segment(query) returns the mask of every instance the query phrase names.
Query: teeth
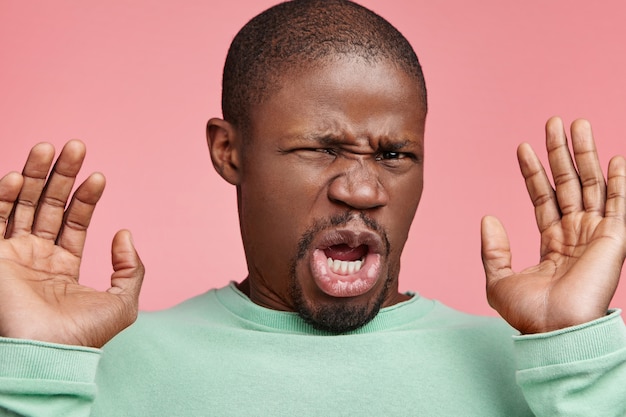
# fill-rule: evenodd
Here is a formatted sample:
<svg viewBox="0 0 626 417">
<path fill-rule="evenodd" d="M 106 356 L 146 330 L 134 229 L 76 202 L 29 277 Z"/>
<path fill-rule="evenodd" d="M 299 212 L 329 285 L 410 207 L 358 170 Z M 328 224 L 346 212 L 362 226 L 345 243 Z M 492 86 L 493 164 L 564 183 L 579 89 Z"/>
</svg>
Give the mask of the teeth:
<svg viewBox="0 0 626 417">
<path fill-rule="evenodd" d="M 334 260 L 331 258 L 327 258 L 327 262 L 330 269 L 335 273 L 343 275 L 347 275 L 352 274 L 359 271 L 363 264 L 363 260 L 351 261 L 346 261 Z"/>
<path fill-rule="evenodd" d="M 334 260 L 333 264 L 332 269 L 337 272 L 340 270 L 341 266 L 341 261 L 339 260 Z"/>
</svg>

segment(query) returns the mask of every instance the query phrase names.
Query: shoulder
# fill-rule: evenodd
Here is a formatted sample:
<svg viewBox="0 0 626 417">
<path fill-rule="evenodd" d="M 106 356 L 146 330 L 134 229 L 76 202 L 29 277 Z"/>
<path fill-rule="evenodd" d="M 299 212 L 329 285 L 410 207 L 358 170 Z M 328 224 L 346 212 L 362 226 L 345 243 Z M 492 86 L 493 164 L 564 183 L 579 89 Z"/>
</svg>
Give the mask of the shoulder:
<svg viewBox="0 0 626 417">
<path fill-rule="evenodd" d="M 142 346 L 142 351 L 151 350 L 150 345 L 162 349 L 173 341 L 186 339 L 195 329 L 210 328 L 219 324 L 225 314 L 224 309 L 219 300 L 217 294 L 229 287 L 220 289 L 213 289 L 193 297 L 167 309 L 156 311 L 141 311 L 136 321 L 104 346 L 104 353 L 116 352 L 116 353 L 133 350 L 138 346 Z"/>
<path fill-rule="evenodd" d="M 420 330 L 426 330 L 446 332 L 465 331 L 495 332 L 499 335 L 511 336 L 519 333 L 498 316 L 483 316 L 467 313 L 448 306 L 439 301 L 426 298 L 415 294 L 412 299 L 402 304 L 397 305 L 397 312 L 404 316 L 408 327 Z"/>
</svg>

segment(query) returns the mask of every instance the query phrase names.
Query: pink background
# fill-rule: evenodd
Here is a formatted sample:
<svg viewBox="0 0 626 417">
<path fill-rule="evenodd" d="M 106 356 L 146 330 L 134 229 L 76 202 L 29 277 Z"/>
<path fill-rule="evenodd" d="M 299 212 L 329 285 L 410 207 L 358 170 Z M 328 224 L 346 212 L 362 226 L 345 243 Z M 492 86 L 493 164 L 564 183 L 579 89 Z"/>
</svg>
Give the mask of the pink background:
<svg viewBox="0 0 626 417">
<path fill-rule="evenodd" d="M 108 189 L 94 217 L 81 274 L 82 283 L 105 289 L 110 272 L 109 240 L 118 228 L 130 228 L 148 270 L 140 303 L 143 309 L 163 308 L 215 286 L 242 279 L 246 274 L 236 217 L 235 190 L 220 179 L 211 166 L 204 137 L 205 121 L 219 115 L 221 68 L 231 38 L 249 18 L 271 5 L 274 1 L 122 1 L 92 2 L 61 0 L 38 2 L 0 1 L 0 171 L 20 170 L 30 145 L 45 140 L 59 147 L 69 138 L 81 138 L 89 145 L 85 172 L 102 171 L 108 178 Z M 479 222 L 483 214 L 495 214 L 503 220 L 512 241 L 515 269 L 521 269 L 537 262 L 538 235 L 515 158 L 516 145 L 525 140 L 542 152 L 544 121 L 556 113 L 568 123 L 580 116 L 592 120 L 604 166 L 613 154 L 626 152 L 622 125 L 626 111 L 626 30 L 623 24 L 626 8 L 621 0 L 597 2 L 567 0 L 511 2 L 493 1 L 366 0 L 362 2 L 395 24 L 413 44 L 423 64 L 429 89 L 430 111 L 427 126 L 426 189 L 404 255 L 400 289 L 413 290 L 473 313 L 494 314 L 485 302 L 483 275 L 479 252 Z M 626 307 L 626 284 L 622 283 L 613 305 Z"/>
</svg>

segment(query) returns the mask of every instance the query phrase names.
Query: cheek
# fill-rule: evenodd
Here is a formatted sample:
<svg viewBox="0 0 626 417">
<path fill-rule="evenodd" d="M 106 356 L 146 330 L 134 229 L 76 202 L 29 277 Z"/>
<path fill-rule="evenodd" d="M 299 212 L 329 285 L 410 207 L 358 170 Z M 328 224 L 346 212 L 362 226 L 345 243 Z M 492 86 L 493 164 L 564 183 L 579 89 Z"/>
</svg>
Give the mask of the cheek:
<svg viewBox="0 0 626 417">
<path fill-rule="evenodd" d="M 255 246 L 258 251 L 265 253 L 265 258 L 271 258 L 278 254 L 280 259 L 291 259 L 295 254 L 299 240 L 311 221 L 312 208 L 317 197 L 319 187 L 311 179 L 288 167 L 277 169 L 277 167 L 261 166 L 257 170 L 248 172 L 249 176 L 240 186 L 241 201 L 240 206 L 242 229 L 246 241 Z"/>
<path fill-rule="evenodd" d="M 298 173 L 283 170 L 273 175 L 256 175 L 253 181 L 246 184 L 242 191 L 245 191 L 245 200 L 251 206 L 255 207 L 258 213 L 269 213 L 271 217 L 286 215 L 292 213 L 300 216 L 288 216 L 290 219 L 280 218 L 275 220 L 293 221 L 298 217 L 308 213 L 311 207 L 312 201 L 315 200 L 318 188 L 313 182 L 311 178 L 304 177 Z"/>
<path fill-rule="evenodd" d="M 390 236 L 393 252 L 399 256 L 405 242 L 408 237 L 408 233 L 418 207 L 423 188 L 422 175 L 420 173 L 412 178 L 407 178 L 407 181 L 399 182 L 392 189 L 387 215 L 389 231 L 392 236 Z"/>
</svg>

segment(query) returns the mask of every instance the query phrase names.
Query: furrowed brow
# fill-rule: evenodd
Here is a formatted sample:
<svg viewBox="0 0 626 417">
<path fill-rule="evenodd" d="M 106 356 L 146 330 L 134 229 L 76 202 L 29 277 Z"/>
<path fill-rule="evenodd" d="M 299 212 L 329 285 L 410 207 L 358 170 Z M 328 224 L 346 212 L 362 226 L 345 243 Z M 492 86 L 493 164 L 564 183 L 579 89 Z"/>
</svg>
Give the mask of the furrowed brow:
<svg viewBox="0 0 626 417">
<path fill-rule="evenodd" d="M 381 141 L 380 147 L 386 150 L 391 151 L 400 151 L 405 149 L 411 145 L 411 142 L 407 140 L 403 141 Z"/>
<path fill-rule="evenodd" d="M 322 135 L 314 133 L 308 134 L 296 134 L 287 136 L 284 138 L 290 141 L 305 142 L 317 145 L 324 146 L 336 146 L 342 143 L 341 139 L 332 135 Z"/>
<path fill-rule="evenodd" d="M 340 138 L 335 137 L 331 136 L 315 136 L 310 139 L 318 143 L 323 146 L 333 147 L 338 146 L 343 144 L 343 143 Z"/>
</svg>

